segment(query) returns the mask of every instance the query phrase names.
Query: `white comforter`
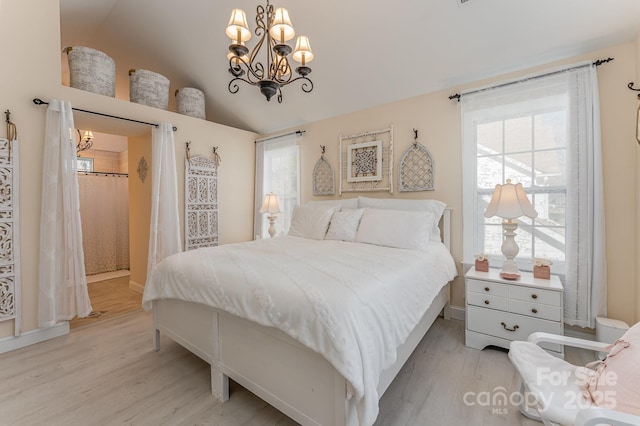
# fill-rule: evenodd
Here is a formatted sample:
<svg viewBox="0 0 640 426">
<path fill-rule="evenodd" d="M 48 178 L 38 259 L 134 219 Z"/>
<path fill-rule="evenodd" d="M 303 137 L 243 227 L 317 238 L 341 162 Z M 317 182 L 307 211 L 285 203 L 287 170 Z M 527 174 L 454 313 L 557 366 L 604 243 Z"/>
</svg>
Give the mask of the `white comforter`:
<svg viewBox="0 0 640 426">
<path fill-rule="evenodd" d="M 288 236 L 272 239 L 200 249 L 171 256 L 159 263 L 145 288 L 142 307 L 150 309 L 152 300 L 169 298 L 206 304 L 265 326 L 277 327 L 304 345 L 323 355 L 347 380 L 356 403 L 359 424 L 370 425 L 375 421 L 378 411 L 377 385 L 380 373 L 396 361 L 396 351 L 419 321 L 443 286 L 455 277 L 456 271 L 453 259 L 443 244 L 434 242 L 424 251 L 397 249 L 366 244 L 324 240 L 319 241 Z"/>
</svg>

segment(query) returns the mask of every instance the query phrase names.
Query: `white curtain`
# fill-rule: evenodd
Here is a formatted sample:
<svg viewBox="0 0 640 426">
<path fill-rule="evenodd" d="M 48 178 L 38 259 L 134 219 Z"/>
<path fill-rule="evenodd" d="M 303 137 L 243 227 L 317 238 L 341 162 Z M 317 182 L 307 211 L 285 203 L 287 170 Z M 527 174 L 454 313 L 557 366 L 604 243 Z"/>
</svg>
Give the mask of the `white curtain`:
<svg viewBox="0 0 640 426">
<path fill-rule="evenodd" d="M 254 226 L 254 235 L 263 238 L 269 238 L 268 230 L 269 226 L 266 215 L 259 212 L 265 197 L 269 193 L 275 193 L 278 197 L 280 210 L 275 223 L 276 235 L 286 234 L 289 228 L 293 207 L 300 204 L 300 161 L 299 138 L 302 138 L 297 134 L 293 134 L 266 141 L 257 141 L 256 146 L 256 168 Z"/>
<path fill-rule="evenodd" d="M 80 210 L 82 225 L 83 247 L 86 274 L 90 275 L 119 270 L 129 269 L 129 239 L 128 180 L 127 176 L 101 175 L 87 175 L 81 174 L 77 177 L 79 182 Z"/>
<path fill-rule="evenodd" d="M 606 316 L 606 294 L 607 284 L 604 207 L 599 99 L 596 66 L 586 66 L 568 73 L 569 124 L 568 141 L 568 167 L 567 186 L 575 189 L 567 192 L 567 232 L 566 241 L 568 254 L 567 258 L 565 282 L 565 320 L 566 324 L 595 328 L 595 316 Z"/>
<path fill-rule="evenodd" d="M 182 251 L 181 239 L 179 225 L 177 177 L 176 166 L 173 127 L 170 123 L 162 123 L 152 130 L 152 163 L 151 167 L 152 185 L 150 232 L 147 275 L 148 280 L 154 267 L 166 257 Z"/>
<path fill-rule="evenodd" d="M 43 168 L 40 239 L 39 280 L 39 327 L 51 327 L 61 320 L 71 320 L 74 316 L 85 317 L 92 311 L 89 299 L 85 273 L 79 205 L 74 122 L 70 102 L 52 100 L 47 108 Z"/>
</svg>

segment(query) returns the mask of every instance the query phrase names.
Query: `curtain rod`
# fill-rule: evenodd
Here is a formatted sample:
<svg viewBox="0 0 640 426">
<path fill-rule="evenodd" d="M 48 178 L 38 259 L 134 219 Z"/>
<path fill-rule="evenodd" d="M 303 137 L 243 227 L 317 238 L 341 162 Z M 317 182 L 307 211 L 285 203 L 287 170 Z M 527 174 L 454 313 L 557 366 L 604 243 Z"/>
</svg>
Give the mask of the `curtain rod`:
<svg viewBox="0 0 640 426">
<path fill-rule="evenodd" d="M 504 83 L 463 93 L 458 93 L 448 96 L 448 99 L 451 100 L 456 99 L 459 103 L 461 97 L 470 94 L 512 85 L 515 84 L 520 83 L 539 78 L 557 74 L 572 70 L 581 68 L 592 65 L 596 67 L 614 60 L 615 59 L 610 57 L 606 59 L 597 60 L 591 64 L 586 64 L 554 71 L 549 72 L 534 76 Z"/>
<path fill-rule="evenodd" d="M 255 139 L 255 143 L 262 142 L 287 136 L 295 134 L 297 135 L 301 135 L 307 132 L 304 130 L 298 130 L 294 131 L 269 137 L 256 140 Z"/>
<path fill-rule="evenodd" d="M 78 170 L 78 173 L 81 174 L 86 175 L 105 176 L 124 177 L 128 177 L 128 173 L 108 172 L 91 172 Z M 87 158 L 85 157 L 77 157 L 80 158 Z"/>
<path fill-rule="evenodd" d="M 101 116 L 111 118 L 142 124 L 153 126 L 157 128 L 160 124 L 146 122 L 128 118 L 113 115 L 76 108 L 72 107 L 72 110 Z M 33 103 L 37 105 L 48 105 L 49 102 L 44 101 L 39 98 L 34 98 Z M 173 126 L 173 132 L 178 130 L 176 126 Z"/>
</svg>

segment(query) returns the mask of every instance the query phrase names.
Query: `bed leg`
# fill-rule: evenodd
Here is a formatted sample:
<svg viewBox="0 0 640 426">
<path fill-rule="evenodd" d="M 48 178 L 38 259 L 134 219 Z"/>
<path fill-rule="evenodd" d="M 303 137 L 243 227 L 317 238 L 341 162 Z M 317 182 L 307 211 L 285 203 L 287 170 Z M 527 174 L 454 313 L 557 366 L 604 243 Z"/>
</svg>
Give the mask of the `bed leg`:
<svg viewBox="0 0 640 426">
<path fill-rule="evenodd" d="M 215 363 L 211 365 L 211 385 L 212 395 L 221 402 L 226 402 L 229 398 L 229 383 L 228 376 L 224 374 Z"/>
<path fill-rule="evenodd" d="M 153 336 L 153 349 L 156 353 L 157 352 L 160 350 L 160 330 L 156 329 L 154 329 Z"/>
</svg>

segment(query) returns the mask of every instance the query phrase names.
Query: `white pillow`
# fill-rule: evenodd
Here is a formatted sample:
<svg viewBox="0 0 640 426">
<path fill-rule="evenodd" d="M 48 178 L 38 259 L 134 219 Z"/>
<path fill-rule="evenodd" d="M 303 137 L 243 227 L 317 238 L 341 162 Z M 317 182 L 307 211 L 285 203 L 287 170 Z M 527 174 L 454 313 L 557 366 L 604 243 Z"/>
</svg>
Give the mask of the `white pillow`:
<svg viewBox="0 0 640 426">
<path fill-rule="evenodd" d="M 342 199 L 322 200 L 313 200 L 306 203 L 305 206 L 313 206 L 320 207 L 318 206 L 327 207 L 340 206 L 341 210 L 348 209 L 354 209 L 358 208 L 358 198 L 350 198 L 346 199 Z"/>
<path fill-rule="evenodd" d="M 379 209 L 389 209 L 409 211 L 424 211 L 431 212 L 435 220 L 431 232 L 431 240 L 440 242 L 441 240 L 438 224 L 443 213 L 447 205 L 439 200 L 430 199 L 416 200 L 410 199 L 376 198 L 364 197 L 360 196 L 358 199 L 358 207 L 361 208 L 369 207 Z"/>
<path fill-rule="evenodd" d="M 324 239 L 329 223 L 334 212 L 339 210 L 339 206 L 327 207 L 317 206 L 295 206 L 293 212 L 288 235 L 320 240 Z"/>
<path fill-rule="evenodd" d="M 431 239 L 431 231 L 435 221 L 432 213 L 427 211 L 408 211 L 398 210 L 365 208 L 355 239 L 356 242 L 366 243 L 385 246 L 417 250 L 425 250 Z"/>
<path fill-rule="evenodd" d="M 331 240 L 354 241 L 355 236 L 359 226 L 364 210 L 362 209 L 347 209 L 349 210 L 338 211 L 333 214 L 325 239 Z"/>
</svg>

